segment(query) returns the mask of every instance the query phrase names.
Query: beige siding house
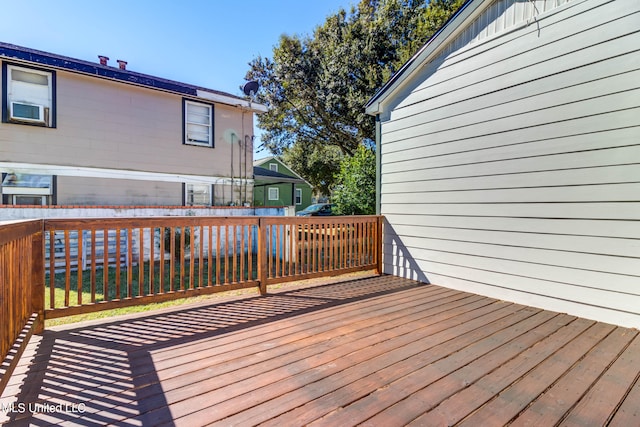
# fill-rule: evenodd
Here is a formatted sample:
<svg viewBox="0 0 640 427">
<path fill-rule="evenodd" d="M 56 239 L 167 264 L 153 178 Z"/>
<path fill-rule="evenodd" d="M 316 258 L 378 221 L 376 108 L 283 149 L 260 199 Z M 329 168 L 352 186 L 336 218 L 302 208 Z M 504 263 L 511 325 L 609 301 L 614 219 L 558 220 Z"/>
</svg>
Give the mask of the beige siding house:
<svg viewBox="0 0 640 427">
<path fill-rule="evenodd" d="M 253 113 L 266 111 L 263 106 L 232 95 L 129 71 L 124 63 L 110 67 L 107 58 L 101 58 L 101 63 L 92 63 L 12 45 L 0 43 L 2 118 L 0 125 L 0 161 L 2 204 L 103 205 L 214 205 L 239 204 L 252 200 Z"/>
<path fill-rule="evenodd" d="M 627 326 L 640 327 L 640 54 L 640 2 L 633 0 L 471 0 L 368 102 L 367 111 L 378 119 L 380 210 L 385 217 L 384 272 L 471 292 Z"/>
</svg>

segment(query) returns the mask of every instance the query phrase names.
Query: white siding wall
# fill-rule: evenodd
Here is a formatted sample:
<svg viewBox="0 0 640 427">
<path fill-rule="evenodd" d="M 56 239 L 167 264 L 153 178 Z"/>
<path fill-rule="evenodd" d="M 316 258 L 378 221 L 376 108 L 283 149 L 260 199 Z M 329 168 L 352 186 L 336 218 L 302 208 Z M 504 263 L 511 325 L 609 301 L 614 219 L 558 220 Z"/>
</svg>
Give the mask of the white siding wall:
<svg viewBox="0 0 640 427">
<path fill-rule="evenodd" d="M 118 179 L 106 179 L 86 177 L 77 177 L 57 176 L 57 204 L 64 206 L 74 205 L 89 206 L 100 206 L 119 205 L 123 206 L 142 205 L 175 206 L 183 205 L 182 194 L 182 184 L 175 182 L 166 182 Z"/>
<path fill-rule="evenodd" d="M 640 328 L 640 51 L 640 3 L 636 0 L 576 0 L 546 13 L 540 9 L 535 21 L 478 39 L 445 54 L 425 67 L 410 91 L 405 89 L 382 125 L 382 213 L 387 219 L 384 265 L 385 272 L 504 299 Z"/>
<path fill-rule="evenodd" d="M 218 177 L 229 177 L 233 175 L 236 179 L 251 178 L 253 150 L 250 144 L 239 145 L 237 138 L 232 145 L 225 134 L 250 135 L 253 129 L 253 114 L 231 106 L 216 104 L 214 108 L 214 148 L 183 144 L 183 129 L 182 96 L 64 71 L 56 70 L 57 125 L 56 129 L 12 123 L 0 123 L 0 161 L 12 164 L 0 172 L 12 171 L 15 165 L 50 165 L 54 170 L 56 166 L 122 170 L 125 177 L 129 171 L 176 175 L 216 177 L 216 203 L 241 202 L 245 199 L 236 183 L 233 198 L 230 186 L 218 184 Z M 59 172 L 59 203 L 87 204 L 147 205 L 182 204 L 181 183 L 102 179 L 90 178 L 99 172 L 90 172 L 85 180 Z"/>
</svg>

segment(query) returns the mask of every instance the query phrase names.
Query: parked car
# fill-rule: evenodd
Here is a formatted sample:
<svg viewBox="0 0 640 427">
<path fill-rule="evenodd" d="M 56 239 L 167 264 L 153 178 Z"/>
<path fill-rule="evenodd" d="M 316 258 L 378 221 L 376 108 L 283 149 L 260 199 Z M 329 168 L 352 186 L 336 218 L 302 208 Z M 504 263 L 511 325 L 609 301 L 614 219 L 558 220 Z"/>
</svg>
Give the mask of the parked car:
<svg viewBox="0 0 640 427">
<path fill-rule="evenodd" d="M 324 203 L 317 204 L 313 204 L 302 210 L 297 212 L 295 216 L 329 216 L 333 215 L 332 210 L 332 204 Z"/>
</svg>

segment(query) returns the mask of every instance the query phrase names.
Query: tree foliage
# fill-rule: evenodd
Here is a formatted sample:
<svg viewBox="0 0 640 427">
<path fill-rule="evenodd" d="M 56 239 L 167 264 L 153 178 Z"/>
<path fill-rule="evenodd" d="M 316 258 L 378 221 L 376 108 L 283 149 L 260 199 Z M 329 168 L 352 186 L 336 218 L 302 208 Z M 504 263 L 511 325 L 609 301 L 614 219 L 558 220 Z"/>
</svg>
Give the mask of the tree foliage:
<svg viewBox="0 0 640 427">
<path fill-rule="evenodd" d="M 329 195 L 335 180 L 335 176 L 340 172 L 340 163 L 344 156 L 338 147 L 331 145 L 312 144 L 307 145 L 303 144 L 295 144 L 284 149 L 282 157 L 284 162 L 288 165 L 294 165 L 293 169 L 310 183 L 316 190 L 325 195 Z"/>
<path fill-rule="evenodd" d="M 323 25 L 316 27 L 311 36 L 283 35 L 273 50 L 273 58 L 259 57 L 252 59 L 246 79 L 259 81 L 260 86 L 256 100 L 268 106 L 270 111 L 258 116 L 258 126 L 263 130 L 262 143 L 272 154 L 289 156 L 288 163 L 318 189 L 327 190 L 333 183 L 329 170 L 337 171 L 336 157 L 332 150 L 330 156 L 324 156 L 328 147 L 337 148 L 343 156 L 352 156 L 361 145 L 373 146 L 375 137 L 375 119 L 365 114 L 364 105 L 403 63 L 412 56 L 464 0 L 362 0 L 348 12 L 342 9 L 327 18 Z M 311 161 L 304 156 L 316 156 Z"/>
<path fill-rule="evenodd" d="M 376 199 L 375 188 L 376 164 L 375 152 L 371 149 L 361 145 L 356 150 L 354 154 L 343 159 L 340 166 L 340 171 L 337 176 L 337 184 L 334 190 L 332 200 L 334 204 L 334 209 L 336 213 L 346 215 L 358 215 L 375 214 L 376 207 L 375 204 Z"/>
</svg>

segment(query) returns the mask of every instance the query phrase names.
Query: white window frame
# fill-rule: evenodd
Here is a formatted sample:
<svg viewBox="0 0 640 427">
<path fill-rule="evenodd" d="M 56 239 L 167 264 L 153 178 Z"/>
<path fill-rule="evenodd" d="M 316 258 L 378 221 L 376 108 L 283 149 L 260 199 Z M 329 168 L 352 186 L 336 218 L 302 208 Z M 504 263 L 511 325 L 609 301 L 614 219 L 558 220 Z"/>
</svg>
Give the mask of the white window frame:
<svg viewBox="0 0 640 427">
<path fill-rule="evenodd" d="M 276 163 L 273 163 L 269 164 L 269 169 L 270 171 L 279 172 L 278 168 L 278 164 Z"/>
<path fill-rule="evenodd" d="M 279 188 L 277 187 L 268 187 L 268 200 L 273 201 L 279 201 L 280 199 L 279 192 Z M 274 191 L 273 196 L 272 194 L 272 190 Z"/>
<path fill-rule="evenodd" d="M 208 147 L 213 148 L 213 116 L 214 112 L 213 105 L 205 103 L 196 102 L 184 99 L 184 133 L 183 138 L 184 144 L 189 145 Z M 207 109 L 209 113 L 208 116 L 208 123 L 203 123 L 192 118 L 192 120 L 189 119 L 189 106 L 203 107 Z M 208 130 L 208 141 L 198 140 L 194 138 L 199 132 L 194 132 L 189 127 L 206 127 Z"/>
<path fill-rule="evenodd" d="M 19 205 L 18 202 L 18 198 L 28 197 L 33 198 L 40 198 L 40 203 L 35 205 L 44 206 L 46 206 L 50 204 L 49 202 L 50 196 L 46 195 L 38 196 L 23 194 L 15 194 L 11 196 L 11 204 L 14 205 Z M 27 204 L 30 205 L 32 204 Z"/>
<path fill-rule="evenodd" d="M 22 185 L 10 185 L 4 184 L 4 180 L 0 180 L 0 191 L 2 195 L 8 196 L 7 204 L 17 205 L 20 198 L 26 197 L 35 199 L 40 198 L 40 203 L 37 204 L 44 206 L 52 204 L 54 189 L 54 177 L 50 176 L 49 186 L 45 187 L 33 186 L 25 186 L 23 182 Z"/>
<path fill-rule="evenodd" d="M 300 188 L 295 188 L 295 204 L 297 205 L 301 205 L 302 203 L 302 189 Z"/>
<path fill-rule="evenodd" d="M 6 97 L 7 104 L 3 107 L 7 109 L 7 118 L 9 122 L 13 123 L 37 125 L 49 127 L 53 127 L 54 93 L 54 72 L 7 64 L 6 68 L 7 98 Z M 46 95 L 39 97 L 28 93 L 30 85 L 33 91 L 38 91 L 37 87 L 44 86 L 37 83 L 30 82 L 14 79 L 13 75 L 15 71 L 43 76 L 46 78 L 47 84 Z M 40 115 L 40 119 L 13 116 L 14 104 L 20 104 L 30 106 L 37 107 Z"/>
<path fill-rule="evenodd" d="M 211 184 L 191 183 L 185 183 L 185 195 L 184 193 L 185 201 L 184 199 L 185 206 L 212 206 L 212 197 L 213 197 Z M 200 194 L 208 195 L 208 199 L 201 203 L 195 203 L 193 199 L 194 191 L 194 187 L 201 187 L 206 190 Z"/>
</svg>

